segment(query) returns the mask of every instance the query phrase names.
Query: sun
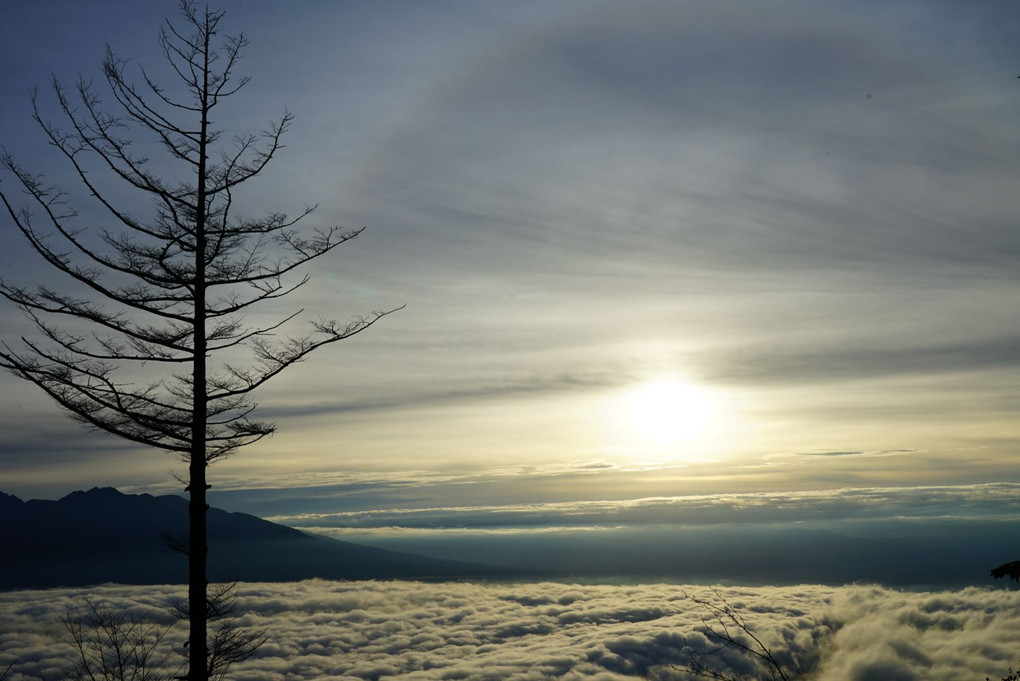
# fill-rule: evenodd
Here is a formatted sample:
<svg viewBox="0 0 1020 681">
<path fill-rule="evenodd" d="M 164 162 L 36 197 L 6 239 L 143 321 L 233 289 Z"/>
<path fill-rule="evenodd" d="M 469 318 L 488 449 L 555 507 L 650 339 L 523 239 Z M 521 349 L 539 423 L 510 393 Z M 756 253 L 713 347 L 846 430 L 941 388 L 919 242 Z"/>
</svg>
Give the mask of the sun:
<svg viewBox="0 0 1020 681">
<path fill-rule="evenodd" d="M 676 445 L 696 442 L 710 430 L 716 414 L 716 399 L 711 390 L 689 381 L 669 376 L 661 376 L 646 381 L 622 393 L 622 416 L 626 426 L 633 436 L 646 443 L 656 445 Z"/>
</svg>

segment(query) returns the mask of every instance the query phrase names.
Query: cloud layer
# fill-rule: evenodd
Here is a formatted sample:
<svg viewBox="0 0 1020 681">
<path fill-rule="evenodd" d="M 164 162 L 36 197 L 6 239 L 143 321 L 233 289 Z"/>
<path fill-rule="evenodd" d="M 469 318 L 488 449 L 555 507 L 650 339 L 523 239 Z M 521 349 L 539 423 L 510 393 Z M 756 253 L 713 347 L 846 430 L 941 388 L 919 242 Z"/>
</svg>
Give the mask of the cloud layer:
<svg viewBox="0 0 1020 681">
<path fill-rule="evenodd" d="M 445 506 L 410 505 L 398 508 L 312 513 L 270 516 L 268 520 L 300 528 L 349 530 L 389 528 L 414 529 L 540 529 L 552 527 L 602 527 L 672 525 L 681 524 L 691 526 L 725 523 L 771 524 L 775 523 L 878 520 L 928 520 L 934 517 L 958 520 L 1016 520 L 1020 506 L 1016 493 L 1020 485 L 1012 483 L 989 483 L 978 485 L 918 487 L 850 488 L 793 492 L 766 492 L 700 495 L 613 500 L 554 502 L 519 504 Z M 869 456 L 864 452 L 817 452 L 801 456 Z M 874 456 L 896 455 L 891 453 L 870 453 Z"/>
<path fill-rule="evenodd" d="M 806 679 L 852 681 L 880 679 L 950 681 L 1001 676 L 1016 654 L 1012 633 L 1020 624 L 1020 592 L 971 589 L 954 592 L 898 592 L 868 586 L 710 589 L 667 584 L 447 584 L 311 581 L 285 584 L 243 584 L 239 592 L 244 624 L 269 629 L 270 641 L 238 670 L 238 677 L 258 681 L 325 679 L 350 681 L 386 679 L 495 681 L 499 679 L 620 681 L 637 678 L 686 681 L 684 645 L 702 645 L 706 609 L 691 601 L 692 596 L 717 604 L 727 601 L 787 668 Z M 66 605 L 80 603 L 80 593 L 55 590 L 0 593 L 0 666 L 19 659 L 12 681 L 26 681 L 36 674 L 53 674 L 62 664 L 58 615 Z M 160 612 L 168 600 L 182 593 L 175 587 L 141 588 L 107 586 L 91 589 L 90 596 L 128 612 Z M 707 660 L 746 674 L 755 668 L 748 660 L 730 651 Z"/>
</svg>

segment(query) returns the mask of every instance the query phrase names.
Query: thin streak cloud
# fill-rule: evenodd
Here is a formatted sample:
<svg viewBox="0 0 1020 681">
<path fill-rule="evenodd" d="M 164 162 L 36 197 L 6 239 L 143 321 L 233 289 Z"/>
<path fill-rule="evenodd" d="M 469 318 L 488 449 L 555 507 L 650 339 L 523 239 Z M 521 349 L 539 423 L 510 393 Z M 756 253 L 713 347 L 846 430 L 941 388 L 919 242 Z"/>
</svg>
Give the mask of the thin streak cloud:
<svg viewBox="0 0 1020 681">
<path fill-rule="evenodd" d="M 794 492 L 703 495 L 682 497 L 522 504 L 399 508 L 272 516 L 270 520 L 295 527 L 322 530 L 327 528 L 352 530 L 372 528 L 463 529 L 484 530 L 491 529 L 544 530 L 551 527 L 639 527 L 673 525 L 691 526 L 736 523 L 763 524 L 836 521 L 843 523 L 866 520 L 951 518 L 959 520 L 1015 520 L 1020 512 L 1020 485 L 1009 483 L 947 487 L 893 487 Z"/>
</svg>

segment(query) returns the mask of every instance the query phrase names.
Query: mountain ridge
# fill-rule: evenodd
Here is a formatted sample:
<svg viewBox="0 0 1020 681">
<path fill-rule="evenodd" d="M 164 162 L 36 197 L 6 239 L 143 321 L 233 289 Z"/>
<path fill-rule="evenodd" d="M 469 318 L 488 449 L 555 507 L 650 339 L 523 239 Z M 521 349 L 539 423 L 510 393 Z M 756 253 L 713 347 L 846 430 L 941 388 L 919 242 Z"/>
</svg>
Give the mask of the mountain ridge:
<svg viewBox="0 0 1020 681">
<path fill-rule="evenodd" d="M 187 578 L 186 557 L 168 547 L 163 537 L 182 540 L 187 536 L 187 499 L 174 495 L 125 494 L 111 487 L 72 492 L 57 500 L 23 500 L 0 491 L 0 544 L 9 558 L 0 562 L 0 589 L 86 586 L 106 582 L 133 584 L 184 583 Z M 496 577 L 518 572 L 497 567 L 376 548 L 313 535 L 246 514 L 210 508 L 208 514 L 209 546 L 208 576 L 211 581 L 290 581 L 311 578 L 336 579 L 458 579 Z"/>
</svg>

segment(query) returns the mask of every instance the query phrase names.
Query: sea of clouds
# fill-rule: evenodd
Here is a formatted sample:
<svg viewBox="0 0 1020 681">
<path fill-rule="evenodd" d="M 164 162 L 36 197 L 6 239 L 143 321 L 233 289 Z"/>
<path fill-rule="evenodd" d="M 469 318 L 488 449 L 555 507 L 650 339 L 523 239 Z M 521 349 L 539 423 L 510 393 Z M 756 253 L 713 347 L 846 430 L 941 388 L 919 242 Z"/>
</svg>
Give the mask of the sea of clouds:
<svg viewBox="0 0 1020 681">
<path fill-rule="evenodd" d="M 243 625 L 267 629 L 269 641 L 231 677 L 259 681 L 402 679 L 417 680 L 589 679 L 607 681 L 641 678 L 678 681 L 694 678 L 684 671 L 686 645 L 701 646 L 706 610 L 691 597 L 718 604 L 727 601 L 796 678 L 832 681 L 937 681 L 999 679 L 1016 659 L 1015 633 L 1020 627 L 1020 591 L 976 588 L 937 592 L 902 592 L 874 586 L 717 587 L 664 584 L 343 582 L 312 580 L 289 583 L 240 584 L 237 590 Z M 0 669 L 17 660 L 10 681 L 59 678 L 70 650 L 59 618 L 67 606 L 80 605 L 85 596 L 125 614 L 147 614 L 169 623 L 167 604 L 184 595 L 181 586 L 135 587 L 108 585 L 82 590 L 15 591 L 0 593 Z M 754 671 L 751 661 L 729 649 L 713 659 L 748 679 Z M 185 632 L 180 626 L 169 638 L 179 644 Z"/>
</svg>

